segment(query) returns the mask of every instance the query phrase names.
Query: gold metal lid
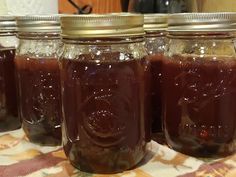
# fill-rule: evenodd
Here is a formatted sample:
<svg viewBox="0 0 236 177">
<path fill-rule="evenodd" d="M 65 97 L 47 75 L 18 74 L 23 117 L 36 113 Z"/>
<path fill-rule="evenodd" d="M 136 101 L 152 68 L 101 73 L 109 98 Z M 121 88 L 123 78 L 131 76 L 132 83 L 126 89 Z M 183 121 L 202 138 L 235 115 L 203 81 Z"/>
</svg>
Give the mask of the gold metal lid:
<svg viewBox="0 0 236 177">
<path fill-rule="evenodd" d="M 169 16 L 168 23 L 168 31 L 171 32 L 202 32 L 206 32 L 213 31 L 211 32 L 218 31 L 236 31 L 236 13 L 232 12 L 222 12 L 220 13 L 184 13 L 172 14 Z"/>
<path fill-rule="evenodd" d="M 65 38 L 77 38 L 110 37 L 134 36 L 144 35 L 143 22 L 144 22 L 143 15 L 139 14 L 123 13 L 119 14 L 105 14 L 101 15 L 97 14 L 85 15 L 72 15 L 62 16 L 61 19 L 62 37 Z"/>
<path fill-rule="evenodd" d="M 16 31 L 16 24 L 15 17 L 13 16 L 7 15 L 3 15 L 1 16 L 0 17 L 0 32 L 11 32 Z"/>
<path fill-rule="evenodd" d="M 18 32 L 40 32 L 51 33 L 56 32 L 54 33 L 60 32 L 60 16 L 58 15 L 28 15 L 24 16 L 16 17 L 17 27 Z"/>
<path fill-rule="evenodd" d="M 163 31 L 167 30 L 168 24 L 168 18 L 169 14 L 161 14 L 155 13 L 157 14 L 144 14 L 144 30 L 148 32 L 151 31 Z"/>
</svg>

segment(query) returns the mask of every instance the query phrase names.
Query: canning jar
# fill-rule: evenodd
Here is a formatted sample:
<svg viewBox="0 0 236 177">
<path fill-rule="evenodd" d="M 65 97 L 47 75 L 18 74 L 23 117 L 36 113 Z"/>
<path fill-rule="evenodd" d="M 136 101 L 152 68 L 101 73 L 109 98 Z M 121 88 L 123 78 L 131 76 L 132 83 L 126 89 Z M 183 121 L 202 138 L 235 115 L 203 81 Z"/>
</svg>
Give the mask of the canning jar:
<svg viewBox="0 0 236 177">
<path fill-rule="evenodd" d="M 18 44 L 18 41 L 15 34 L 16 34 L 16 25 L 15 18 L 12 16 L 0 16 L 0 132 L 14 130 L 21 127 L 20 118 L 18 117 L 17 110 L 17 97 L 15 77 L 15 66 L 14 64 L 15 50 Z"/>
<path fill-rule="evenodd" d="M 144 156 L 146 148 L 145 130 L 144 103 L 145 88 L 144 84 L 145 72 L 143 57 L 146 55 L 144 45 L 143 16 L 130 14 L 111 14 L 109 15 L 89 15 L 65 16 L 61 18 L 62 34 L 64 46 L 63 54 L 60 60 L 60 64 L 62 87 L 63 121 L 62 127 L 63 133 L 63 142 L 65 153 L 73 165 L 83 171 L 99 173 L 113 173 L 122 171 L 134 167 Z"/>
<path fill-rule="evenodd" d="M 150 77 L 150 88 L 148 96 L 151 102 L 151 104 L 149 110 L 149 116 L 151 117 L 152 133 L 152 137 L 153 139 L 158 141 L 159 142 L 163 142 L 162 120 L 161 111 L 161 90 L 162 76 L 161 69 L 164 52 L 165 51 L 167 42 L 166 43 L 167 26 L 168 14 L 145 14 L 144 17 L 145 42 L 145 46 L 148 53 L 148 55 L 146 58 L 149 63 Z"/>
<path fill-rule="evenodd" d="M 60 28 L 59 17 L 54 15 L 50 16 L 44 15 L 46 16 L 25 16 L 17 18 L 18 32 L 18 37 L 20 40 L 19 46 L 17 50 L 15 62 L 16 63 L 18 87 L 19 91 L 19 113 L 22 119 L 22 126 L 29 140 L 35 143 L 47 145 L 61 145 L 61 129 L 60 125 L 61 121 L 61 107 L 60 84 L 60 74 L 59 70 L 58 57 L 60 53 L 61 42 L 60 37 Z"/>
<path fill-rule="evenodd" d="M 196 13 L 190 14 L 180 14 L 170 15 L 169 20 L 169 45 L 163 61 L 163 90 L 163 98 L 164 126 L 167 143 L 174 149 L 183 153 L 199 157 L 217 157 L 233 154 L 236 150 L 235 144 L 236 136 L 236 68 L 235 37 L 234 33 L 236 29 L 236 13 Z"/>
</svg>

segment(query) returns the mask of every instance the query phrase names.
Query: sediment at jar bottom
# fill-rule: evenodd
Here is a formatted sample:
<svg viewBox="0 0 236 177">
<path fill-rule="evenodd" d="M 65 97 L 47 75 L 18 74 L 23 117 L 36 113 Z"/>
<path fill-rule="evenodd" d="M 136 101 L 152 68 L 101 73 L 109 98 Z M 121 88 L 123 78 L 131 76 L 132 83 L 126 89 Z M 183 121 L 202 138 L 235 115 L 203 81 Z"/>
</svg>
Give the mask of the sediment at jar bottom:
<svg viewBox="0 0 236 177">
<path fill-rule="evenodd" d="M 88 60 L 79 60 L 61 59 L 62 99 L 64 107 L 63 123 L 64 139 L 64 149 L 67 156 L 73 165 L 83 171 L 98 173 L 111 173 L 120 172 L 134 167 L 144 157 L 146 150 L 146 123 L 144 111 L 145 107 L 144 102 L 145 97 L 144 74 L 145 74 L 141 60 L 131 58 L 126 61 L 109 60 L 97 62 L 91 60 L 89 55 L 79 56 Z M 117 52 L 113 57 L 120 56 Z"/>
<path fill-rule="evenodd" d="M 166 58 L 163 63 L 163 97 L 164 123 L 167 143 L 174 149 L 186 154 L 198 157 L 220 157 L 232 154 L 236 151 L 235 143 L 236 137 L 236 108 L 236 62 L 235 58 L 223 58 L 217 57 L 217 60 L 209 57 L 202 58 L 194 57 L 195 58 L 189 57 L 174 56 L 171 58 Z"/>
<path fill-rule="evenodd" d="M 17 95 L 16 91 L 15 74 L 15 68 L 14 61 L 15 53 L 15 49 L 8 49 L 0 48 L 0 132 L 2 132 L 14 130 L 20 128 L 21 124 L 20 119 L 18 116 L 17 111 Z"/>
<path fill-rule="evenodd" d="M 73 143 L 69 145 L 64 145 L 64 150 L 71 164 L 76 168 L 80 170 L 85 172 L 105 174 L 110 174 L 117 173 L 134 168 L 143 158 L 146 154 L 146 146 L 144 145 L 138 145 L 139 147 L 135 149 L 123 148 L 122 147 L 120 151 L 117 147 L 111 148 L 105 148 L 94 146 L 92 143 L 91 146 L 87 146 L 86 149 L 80 151 L 81 147 L 77 144 Z M 80 154 L 82 153 L 83 155 Z"/>
<path fill-rule="evenodd" d="M 55 58 L 30 58 L 22 56 L 16 56 L 15 60 L 17 71 L 17 76 L 19 92 L 19 97 L 18 101 L 19 105 L 19 112 L 22 119 L 22 126 L 26 134 L 30 141 L 36 143 L 46 145 L 61 145 L 61 105 L 60 82 L 60 74 L 58 60 Z"/>
</svg>

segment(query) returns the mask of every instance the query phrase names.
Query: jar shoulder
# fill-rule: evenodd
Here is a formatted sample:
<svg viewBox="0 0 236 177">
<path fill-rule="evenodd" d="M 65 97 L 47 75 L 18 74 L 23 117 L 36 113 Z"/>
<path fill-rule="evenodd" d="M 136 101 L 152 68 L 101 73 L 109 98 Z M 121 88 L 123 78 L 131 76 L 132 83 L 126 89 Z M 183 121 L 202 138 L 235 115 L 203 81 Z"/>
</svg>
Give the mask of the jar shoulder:
<svg viewBox="0 0 236 177">
<path fill-rule="evenodd" d="M 17 48 L 17 47 L 19 43 L 19 41 L 15 35 L 3 35 L 5 36 L 0 36 L 0 50 L 3 50 L 9 48 Z"/>
<path fill-rule="evenodd" d="M 212 38 L 208 39 L 193 39 L 189 38 L 191 39 L 172 39 L 168 40 L 167 50 L 166 48 L 165 56 L 169 57 L 176 56 L 182 56 L 195 58 L 196 57 L 216 58 L 223 57 L 236 57 L 235 44 L 235 39 L 231 38 L 227 39 L 216 39 Z"/>
<path fill-rule="evenodd" d="M 52 58 L 57 58 L 60 56 L 62 49 L 62 43 L 60 39 L 46 40 L 33 40 L 26 39 L 28 40 L 22 39 L 20 39 L 19 42 L 19 46 L 18 46 L 16 51 L 16 55 L 22 55 L 30 57 L 41 58 L 41 57 L 45 58 L 50 57 L 48 58 L 54 57 Z"/>
<path fill-rule="evenodd" d="M 103 45 L 95 44 L 91 45 L 75 44 L 64 44 L 63 47 L 63 52 L 61 57 L 59 58 L 64 59 L 76 59 L 97 60 L 126 60 L 134 58 L 135 59 L 142 58 L 147 55 L 144 45 L 144 42 L 138 42 L 140 43 L 136 43 L 116 44 L 101 44 Z"/>
</svg>

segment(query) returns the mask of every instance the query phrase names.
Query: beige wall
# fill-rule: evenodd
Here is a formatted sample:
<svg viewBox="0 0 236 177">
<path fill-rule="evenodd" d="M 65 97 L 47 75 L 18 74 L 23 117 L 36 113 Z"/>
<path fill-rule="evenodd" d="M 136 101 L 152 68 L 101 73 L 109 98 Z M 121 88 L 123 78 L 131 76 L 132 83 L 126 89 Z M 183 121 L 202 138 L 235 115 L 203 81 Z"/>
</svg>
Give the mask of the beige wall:
<svg viewBox="0 0 236 177">
<path fill-rule="evenodd" d="M 188 4 L 188 8 L 190 11 L 197 12 L 215 12 L 232 11 L 236 11 L 236 0 L 186 0 L 187 4 Z"/>
<path fill-rule="evenodd" d="M 236 13 L 236 0 L 185 0 L 188 6 L 189 11 L 196 12 L 208 12 L 227 11 L 235 11 Z M 78 5 L 82 6 L 86 4 L 91 4 L 93 7 L 93 13 L 100 13 L 115 12 L 119 12 L 121 11 L 120 0 L 74 0 Z M 75 13 L 77 10 L 70 5 L 67 0 L 59 0 L 59 9 L 61 13 Z"/>
<path fill-rule="evenodd" d="M 74 0 L 74 2 L 80 6 L 82 6 L 86 4 L 92 5 L 93 9 L 93 13 L 104 13 L 117 12 L 121 12 L 121 9 L 120 0 Z M 76 9 L 66 0 L 59 0 L 59 9 L 60 13 L 76 13 Z"/>
</svg>

